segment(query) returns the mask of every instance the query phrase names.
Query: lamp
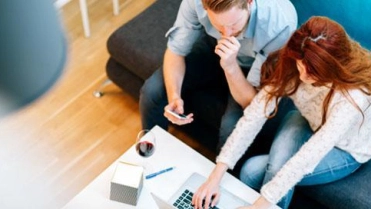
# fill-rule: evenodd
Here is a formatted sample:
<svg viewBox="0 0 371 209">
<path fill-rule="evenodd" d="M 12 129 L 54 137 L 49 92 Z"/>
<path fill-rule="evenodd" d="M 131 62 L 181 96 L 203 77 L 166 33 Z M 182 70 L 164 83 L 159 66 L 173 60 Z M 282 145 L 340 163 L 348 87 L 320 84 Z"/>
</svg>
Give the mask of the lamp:
<svg viewBox="0 0 371 209">
<path fill-rule="evenodd" d="M 31 103 L 48 91 L 62 74 L 66 59 L 67 44 L 59 19 L 58 15 L 53 5 L 53 0 L 6 0 L 0 2 L 0 101 L 0 118 L 13 112 Z"/>
</svg>

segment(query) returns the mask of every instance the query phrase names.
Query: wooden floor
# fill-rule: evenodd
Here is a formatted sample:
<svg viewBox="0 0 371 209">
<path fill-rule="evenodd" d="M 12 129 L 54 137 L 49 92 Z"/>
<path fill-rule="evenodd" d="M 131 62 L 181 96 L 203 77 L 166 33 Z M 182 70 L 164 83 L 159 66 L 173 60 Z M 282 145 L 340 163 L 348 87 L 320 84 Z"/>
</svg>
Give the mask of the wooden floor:
<svg viewBox="0 0 371 209">
<path fill-rule="evenodd" d="M 106 47 L 107 38 L 113 31 L 152 4 L 154 0 L 120 0 L 120 13 L 117 17 L 113 15 L 112 1 L 88 0 L 91 34 L 90 38 L 84 38 L 79 8 L 78 1 L 72 1 L 63 8 L 60 13 L 68 41 L 68 61 L 63 75 L 58 82 L 47 94 L 31 105 L 14 114 L 0 120 L 0 208 L 25 208 L 46 209 L 60 208 L 64 205 L 133 144 L 137 133 L 141 129 L 138 108 L 138 102 L 114 85 L 110 85 L 105 88 L 106 95 L 101 98 L 96 98 L 91 94 L 105 79 L 105 65 L 108 58 Z M 169 131 L 209 158 L 213 156 L 202 148 L 199 144 L 180 132 L 173 129 Z"/>
</svg>

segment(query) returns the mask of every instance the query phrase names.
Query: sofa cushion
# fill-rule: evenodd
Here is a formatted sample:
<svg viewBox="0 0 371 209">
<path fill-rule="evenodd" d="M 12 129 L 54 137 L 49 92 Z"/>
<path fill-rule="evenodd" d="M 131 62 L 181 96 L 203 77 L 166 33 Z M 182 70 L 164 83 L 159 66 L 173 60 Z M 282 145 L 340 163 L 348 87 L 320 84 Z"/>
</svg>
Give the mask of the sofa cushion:
<svg viewBox="0 0 371 209">
<path fill-rule="evenodd" d="M 369 162 L 363 165 L 355 172 L 342 180 L 323 185 L 299 187 L 298 190 L 308 196 L 309 196 L 324 205 L 331 205 L 331 208 L 342 209 L 354 208 L 361 209 L 371 208 L 370 188 L 371 182 L 371 160 Z"/>
<path fill-rule="evenodd" d="M 143 78 L 139 77 L 130 70 L 125 67 L 119 63 L 111 57 L 110 57 L 106 65 L 106 72 L 109 79 L 115 84 L 136 99 L 139 100 L 139 95 L 140 89 L 144 82 Z"/>
<path fill-rule="evenodd" d="M 147 9 L 126 24 L 115 31 L 109 38 L 107 44 L 107 48 L 112 58 L 136 75 L 144 80 L 148 78 L 152 73 L 162 65 L 163 55 L 165 51 L 167 42 L 165 35 L 166 31 L 170 28 L 175 20 L 181 0 L 161 0 L 157 1 Z"/>
</svg>

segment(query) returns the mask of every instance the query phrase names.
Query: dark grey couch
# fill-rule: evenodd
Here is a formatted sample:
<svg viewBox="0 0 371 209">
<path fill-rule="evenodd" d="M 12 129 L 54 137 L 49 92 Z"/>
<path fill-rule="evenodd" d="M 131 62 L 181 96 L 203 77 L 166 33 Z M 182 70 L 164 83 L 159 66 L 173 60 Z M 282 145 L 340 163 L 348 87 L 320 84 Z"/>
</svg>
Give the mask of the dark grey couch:
<svg viewBox="0 0 371 209">
<path fill-rule="evenodd" d="M 166 48 L 166 42 L 165 33 L 172 25 L 175 19 L 181 0 L 157 0 L 153 5 L 126 24 L 114 32 L 108 39 L 107 46 L 110 56 L 106 68 L 108 77 L 118 86 L 129 93 L 135 98 L 139 99 L 139 92 L 144 80 L 148 78 L 152 73 L 162 65 L 163 55 Z M 201 92 L 194 94 L 190 100 L 192 104 L 188 104 L 188 110 L 185 112 L 193 112 L 195 115 L 195 123 L 181 128 L 196 137 L 201 139 L 204 144 L 215 149 L 216 145 L 214 142 L 218 135 L 217 131 L 220 123 L 220 117 L 224 112 L 226 101 L 212 89 L 207 89 L 207 93 Z M 200 107 L 199 102 L 204 105 Z"/>
<path fill-rule="evenodd" d="M 181 0 L 157 0 L 153 5 L 129 22 L 116 30 L 109 38 L 107 46 L 110 55 L 106 69 L 108 77 L 117 85 L 137 99 L 140 89 L 144 81 L 157 69 L 162 65 L 163 54 L 166 47 L 166 39 L 164 35 L 174 22 Z M 352 175 L 340 181 L 320 186 L 298 187 L 295 194 L 291 208 L 349 208 L 354 209 L 371 208 L 371 199 L 368 193 L 371 189 L 371 162 L 368 162 Z M 299 25 L 313 15 L 320 15 L 327 16 L 341 23 L 346 29 L 350 36 L 357 40 L 364 46 L 369 49 L 371 48 L 371 27 L 369 21 L 371 14 L 371 0 L 360 0 L 356 1 L 342 0 L 335 1 L 327 0 L 292 0 L 298 12 Z M 222 98 L 212 89 L 206 89 L 191 96 L 189 109 L 198 116 L 193 124 L 182 128 L 215 152 L 217 133 L 221 116 L 224 110 L 226 101 Z M 256 145 L 255 149 L 261 148 Z"/>
</svg>

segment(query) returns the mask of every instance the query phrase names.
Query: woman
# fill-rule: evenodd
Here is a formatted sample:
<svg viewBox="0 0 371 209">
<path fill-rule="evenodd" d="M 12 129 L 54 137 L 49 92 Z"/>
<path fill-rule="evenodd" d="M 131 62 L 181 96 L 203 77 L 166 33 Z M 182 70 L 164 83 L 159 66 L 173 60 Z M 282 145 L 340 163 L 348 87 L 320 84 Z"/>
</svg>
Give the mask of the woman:
<svg viewBox="0 0 371 209">
<path fill-rule="evenodd" d="M 371 158 L 371 95 L 371 57 L 370 52 L 364 49 L 356 42 L 350 39 L 341 25 L 325 17 L 312 17 L 293 34 L 285 47 L 278 52 L 271 54 L 262 68 L 262 81 L 261 90 L 250 104 L 244 111 L 244 115 L 239 121 L 217 158 L 217 164 L 207 181 L 201 186 L 195 194 L 192 201 L 196 208 L 201 208 L 203 198 L 206 204 L 215 205 L 219 197 L 219 184 L 223 175 L 229 167 L 231 170 L 251 143 L 267 119 L 275 115 L 280 98 L 288 96 L 292 99 L 298 109 L 288 113 L 280 126 L 268 155 L 252 157 L 243 165 L 240 176 L 242 181 L 252 188 L 260 191 L 261 195 L 252 206 L 246 206 L 240 208 L 268 208 L 275 203 L 284 208 L 288 208 L 295 185 L 314 185 L 332 182 L 348 176 Z"/>
</svg>

